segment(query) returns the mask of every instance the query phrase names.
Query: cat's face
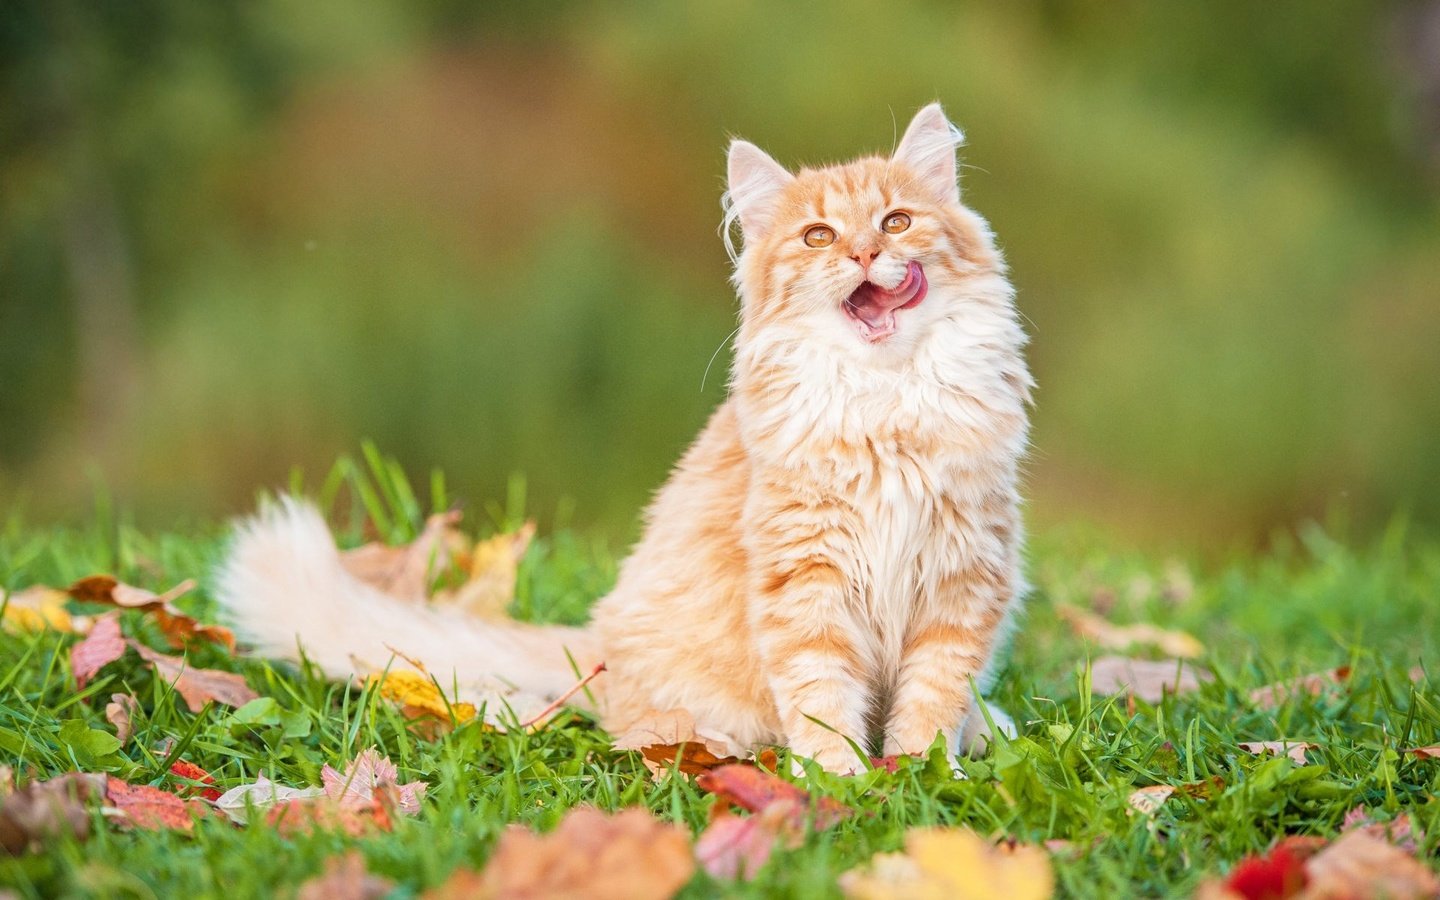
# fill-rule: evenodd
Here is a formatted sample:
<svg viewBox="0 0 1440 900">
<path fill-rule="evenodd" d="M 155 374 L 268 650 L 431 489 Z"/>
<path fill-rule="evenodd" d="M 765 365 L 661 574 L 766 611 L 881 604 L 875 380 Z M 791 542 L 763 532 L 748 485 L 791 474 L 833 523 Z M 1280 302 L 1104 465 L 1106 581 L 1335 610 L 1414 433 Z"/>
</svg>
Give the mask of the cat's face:
<svg viewBox="0 0 1440 900">
<path fill-rule="evenodd" d="M 790 174 L 752 144 L 738 141 L 731 145 L 729 164 L 729 202 L 742 227 L 745 248 L 736 271 L 744 302 L 743 329 L 750 335 L 821 341 L 865 355 L 902 355 L 923 339 L 934 322 L 955 312 L 965 280 L 996 271 L 1000 263 L 984 221 L 961 204 L 956 178 L 955 148 L 961 138 L 934 103 L 916 115 L 894 155 Z"/>
</svg>

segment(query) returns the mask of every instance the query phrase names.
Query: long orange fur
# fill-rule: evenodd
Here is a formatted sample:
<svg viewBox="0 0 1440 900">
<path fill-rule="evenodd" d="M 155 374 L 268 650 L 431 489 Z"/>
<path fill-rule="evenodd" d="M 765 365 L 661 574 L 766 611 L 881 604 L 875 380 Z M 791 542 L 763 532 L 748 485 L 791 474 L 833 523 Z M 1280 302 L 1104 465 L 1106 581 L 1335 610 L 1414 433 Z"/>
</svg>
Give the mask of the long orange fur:
<svg viewBox="0 0 1440 900">
<path fill-rule="evenodd" d="M 335 677 L 353 672 L 355 659 L 384 659 L 383 642 L 423 659 L 445 682 L 450 673 L 477 696 L 518 686 L 541 696 L 557 696 L 577 665 L 608 664 L 595 693 L 605 727 L 618 732 L 655 710 L 685 709 L 703 734 L 744 747 L 781 744 L 835 772 L 859 767 L 851 742 L 887 753 L 925 751 L 940 734 L 957 750 L 988 734 L 971 685 L 986 686 L 1002 637 L 1023 592 L 1017 467 L 1026 445 L 1031 381 L 1021 353 L 1025 342 L 1003 263 L 986 222 L 960 202 L 955 153 L 961 137 L 935 103 L 918 112 L 893 155 L 790 173 L 750 143 L 730 145 L 728 209 L 744 237 L 735 275 L 742 306 L 729 394 L 648 508 L 644 534 L 584 630 L 467 621 L 450 613 L 405 607 L 345 574 L 324 524 L 311 507 L 289 500 L 243 525 L 219 577 L 218 594 L 241 633 L 265 652 L 293 657 L 297 645 Z M 891 303 L 907 297 L 918 271 L 929 288 L 916 306 L 883 312 L 863 307 L 867 281 Z M 990 719 L 1009 729 L 1009 719 L 992 706 Z"/>
</svg>

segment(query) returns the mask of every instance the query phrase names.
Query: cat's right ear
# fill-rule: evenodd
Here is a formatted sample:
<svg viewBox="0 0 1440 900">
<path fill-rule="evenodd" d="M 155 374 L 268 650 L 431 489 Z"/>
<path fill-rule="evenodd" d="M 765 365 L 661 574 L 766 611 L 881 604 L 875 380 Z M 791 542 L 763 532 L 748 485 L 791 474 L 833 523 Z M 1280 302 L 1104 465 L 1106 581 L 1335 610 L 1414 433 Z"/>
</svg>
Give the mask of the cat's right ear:
<svg viewBox="0 0 1440 900">
<path fill-rule="evenodd" d="M 737 139 L 730 144 L 727 160 L 727 185 L 726 200 L 729 216 L 739 219 L 746 244 L 751 243 L 761 237 L 771 226 L 780 194 L 787 185 L 794 180 L 794 176 L 758 147 L 746 141 Z"/>
</svg>

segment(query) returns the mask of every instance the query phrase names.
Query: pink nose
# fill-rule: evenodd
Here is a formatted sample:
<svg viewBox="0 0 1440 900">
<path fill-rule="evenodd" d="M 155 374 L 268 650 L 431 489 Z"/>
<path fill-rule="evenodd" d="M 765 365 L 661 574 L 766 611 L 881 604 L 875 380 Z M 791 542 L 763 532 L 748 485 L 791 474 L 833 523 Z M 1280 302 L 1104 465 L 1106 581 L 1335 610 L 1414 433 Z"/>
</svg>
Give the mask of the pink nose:
<svg viewBox="0 0 1440 900">
<path fill-rule="evenodd" d="M 869 266 L 879 251 L 874 248 L 868 248 L 857 250 L 851 254 L 850 258 L 858 263 L 864 271 L 868 272 Z"/>
</svg>

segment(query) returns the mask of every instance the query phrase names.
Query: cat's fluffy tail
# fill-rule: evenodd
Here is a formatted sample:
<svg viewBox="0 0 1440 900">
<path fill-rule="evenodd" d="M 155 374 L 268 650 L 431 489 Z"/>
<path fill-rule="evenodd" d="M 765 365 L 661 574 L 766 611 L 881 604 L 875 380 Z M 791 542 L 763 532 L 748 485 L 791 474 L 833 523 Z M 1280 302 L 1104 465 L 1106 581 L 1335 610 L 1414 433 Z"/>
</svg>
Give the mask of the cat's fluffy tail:
<svg viewBox="0 0 1440 900">
<path fill-rule="evenodd" d="M 301 652 L 334 679 L 379 672 L 399 653 L 420 661 L 444 688 L 457 683 L 462 699 L 484 701 L 515 698 L 515 713 L 522 714 L 529 705 L 554 698 L 575 684 L 577 668 L 586 672 L 599 660 L 598 641 L 583 629 L 488 621 L 396 599 L 355 578 L 344 568 L 332 536 L 317 509 L 304 502 L 285 497 L 239 525 L 227 557 L 217 573 L 216 596 L 237 635 L 263 655 L 296 660 Z"/>
</svg>

